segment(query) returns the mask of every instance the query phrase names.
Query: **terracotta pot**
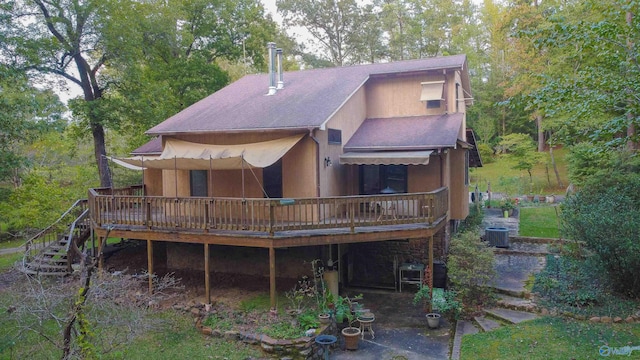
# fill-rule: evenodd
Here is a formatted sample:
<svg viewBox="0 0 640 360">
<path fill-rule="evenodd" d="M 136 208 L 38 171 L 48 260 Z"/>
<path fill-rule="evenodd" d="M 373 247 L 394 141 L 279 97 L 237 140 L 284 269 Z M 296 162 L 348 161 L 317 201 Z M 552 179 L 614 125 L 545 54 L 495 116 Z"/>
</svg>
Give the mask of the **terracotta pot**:
<svg viewBox="0 0 640 360">
<path fill-rule="evenodd" d="M 331 320 L 330 314 L 324 313 L 323 314 L 319 314 L 318 317 L 321 324 L 326 324 L 330 323 L 330 318 Z"/>
<path fill-rule="evenodd" d="M 361 332 L 359 328 L 351 327 L 347 327 L 342 330 L 342 335 L 344 336 L 345 340 L 345 349 L 350 350 L 357 350 L 358 348 L 359 338 L 361 334 Z"/>
<path fill-rule="evenodd" d="M 440 319 L 441 315 L 436 313 L 428 313 L 426 315 L 428 327 L 432 329 L 435 329 L 439 327 Z"/>
</svg>

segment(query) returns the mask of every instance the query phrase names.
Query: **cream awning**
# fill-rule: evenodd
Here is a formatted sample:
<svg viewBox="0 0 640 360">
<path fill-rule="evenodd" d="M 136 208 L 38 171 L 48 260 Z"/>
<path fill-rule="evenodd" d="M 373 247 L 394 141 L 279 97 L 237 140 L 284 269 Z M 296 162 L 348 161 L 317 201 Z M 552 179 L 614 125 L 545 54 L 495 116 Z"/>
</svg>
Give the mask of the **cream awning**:
<svg viewBox="0 0 640 360">
<path fill-rule="evenodd" d="M 420 101 L 441 100 L 443 99 L 443 95 L 444 81 L 443 80 L 439 81 L 421 82 L 422 89 L 421 94 Z"/>
<path fill-rule="evenodd" d="M 146 157 L 138 156 L 118 159 L 130 165 L 147 168 L 189 170 L 224 170 L 239 169 L 251 167 L 262 168 L 272 165 L 291 149 L 304 136 L 303 134 L 274 140 L 255 143 L 230 145 L 216 145 L 196 143 L 173 139 L 166 140 L 162 154 L 156 157 Z"/>
<path fill-rule="evenodd" d="M 427 165 L 432 151 L 387 151 L 383 152 L 349 152 L 345 153 L 340 156 L 340 163 L 346 165 Z"/>
</svg>

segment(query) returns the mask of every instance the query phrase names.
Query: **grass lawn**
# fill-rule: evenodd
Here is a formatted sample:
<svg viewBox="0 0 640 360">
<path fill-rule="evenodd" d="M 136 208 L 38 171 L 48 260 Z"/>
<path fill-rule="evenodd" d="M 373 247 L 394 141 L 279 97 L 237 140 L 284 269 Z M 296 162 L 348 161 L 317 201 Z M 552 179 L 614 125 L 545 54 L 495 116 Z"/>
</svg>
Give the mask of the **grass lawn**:
<svg viewBox="0 0 640 360">
<path fill-rule="evenodd" d="M 520 207 L 520 215 L 519 232 L 521 236 L 552 238 L 559 238 L 558 219 L 560 208 L 556 206 L 539 206 L 535 207 Z"/>
<path fill-rule="evenodd" d="M 567 171 L 565 157 L 567 150 L 563 149 L 555 149 L 554 155 L 564 187 L 558 187 L 553 169 L 550 163 L 550 158 L 548 152 L 545 153 L 545 161 L 533 168 L 532 174 L 533 184 L 530 183 L 528 172 L 513 169 L 514 164 L 502 157 L 497 157 L 496 161 L 479 168 L 472 169 L 470 173 L 470 188 L 472 191 L 477 183 L 480 191 L 487 191 L 487 185 L 490 181 L 492 191 L 504 193 L 511 195 L 540 194 L 564 194 L 568 184 Z"/>
<path fill-rule="evenodd" d="M 10 254 L 0 256 L 0 272 L 3 272 L 8 270 L 12 267 L 14 266 L 15 262 L 21 259 L 23 259 L 22 258 L 24 254 L 22 252 L 18 252 L 20 253 Z"/>
<path fill-rule="evenodd" d="M 640 327 L 636 324 L 596 324 L 583 321 L 553 317 L 545 317 L 535 320 L 500 328 L 490 332 L 467 335 L 463 337 L 460 359 L 601 359 L 600 350 L 604 345 L 612 348 L 621 348 L 627 346 L 640 346 Z M 640 359 L 640 349 L 625 358 Z"/>
</svg>

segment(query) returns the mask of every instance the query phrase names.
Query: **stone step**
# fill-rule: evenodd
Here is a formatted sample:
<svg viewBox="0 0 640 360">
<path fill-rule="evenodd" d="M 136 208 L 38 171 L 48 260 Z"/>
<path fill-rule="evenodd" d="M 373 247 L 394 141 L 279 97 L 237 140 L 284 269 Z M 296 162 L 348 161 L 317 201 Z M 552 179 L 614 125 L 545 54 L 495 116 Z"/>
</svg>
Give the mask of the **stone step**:
<svg viewBox="0 0 640 360">
<path fill-rule="evenodd" d="M 497 307 L 515 310 L 529 312 L 538 312 L 538 307 L 532 300 L 528 298 L 516 297 L 508 295 L 502 294 L 497 294 Z"/>
<path fill-rule="evenodd" d="M 477 316 L 475 317 L 474 318 L 475 322 L 479 325 L 482 330 L 482 331 L 486 332 L 491 331 L 502 326 L 501 324 L 493 320 L 487 318 L 483 316 Z"/>
<path fill-rule="evenodd" d="M 517 324 L 524 321 L 532 320 L 538 318 L 538 315 L 532 313 L 515 310 L 506 309 L 500 308 L 492 308 L 490 309 L 484 309 L 485 313 L 497 319 L 505 321 L 513 324 Z"/>
</svg>

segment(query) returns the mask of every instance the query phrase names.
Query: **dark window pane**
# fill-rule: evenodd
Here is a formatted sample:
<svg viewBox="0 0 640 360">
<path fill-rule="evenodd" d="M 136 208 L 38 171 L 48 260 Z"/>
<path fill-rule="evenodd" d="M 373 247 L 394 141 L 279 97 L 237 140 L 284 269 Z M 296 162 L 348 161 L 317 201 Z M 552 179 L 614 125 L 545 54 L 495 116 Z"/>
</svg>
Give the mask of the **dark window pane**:
<svg viewBox="0 0 640 360">
<path fill-rule="evenodd" d="M 202 197 L 207 197 L 208 195 L 207 170 L 190 170 L 190 192 L 191 196 Z"/>
<path fill-rule="evenodd" d="M 342 130 L 336 129 L 328 129 L 328 143 L 331 144 L 342 144 L 341 131 Z"/>
</svg>

